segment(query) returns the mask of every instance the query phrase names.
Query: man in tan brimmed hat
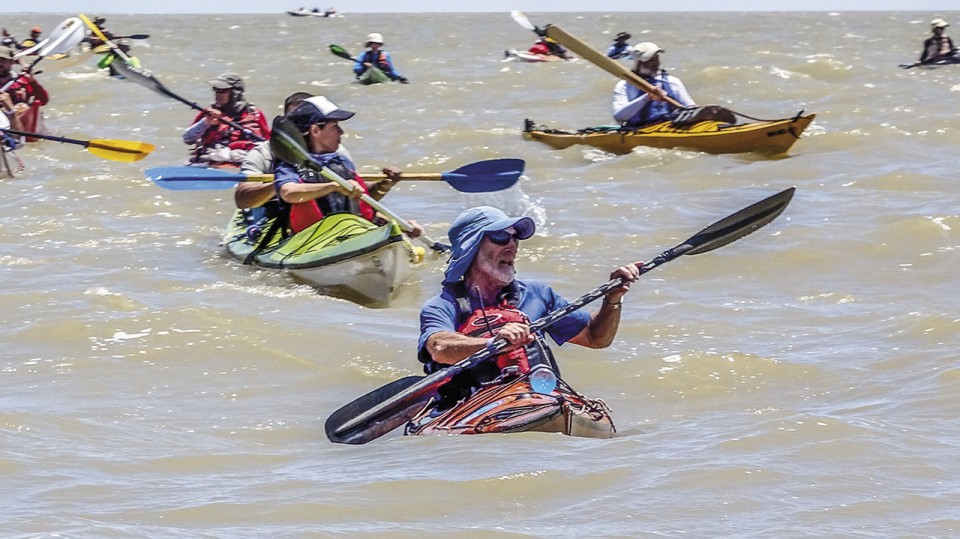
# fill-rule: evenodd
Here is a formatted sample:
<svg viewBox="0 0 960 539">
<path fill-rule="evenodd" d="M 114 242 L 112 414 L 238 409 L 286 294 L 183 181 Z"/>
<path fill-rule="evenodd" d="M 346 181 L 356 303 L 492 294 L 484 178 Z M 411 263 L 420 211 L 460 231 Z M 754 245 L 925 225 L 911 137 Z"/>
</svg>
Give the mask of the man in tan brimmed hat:
<svg viewBox="0 0 960 539">
<path fill-rule="evenodd" d="M 612 104 L 614 119 L 622 125 L 628 127 L 637 127 L 653 123 L 667 118 L 676 108 L 665 100 L 669 97 L 685 107 L 691 107 L 696 105 L 679 78 L 671 75 L 661 68 L 660 55 L 665 51 L 653 42 L 642 42 L 632 47 L 632 55 L 636 62 L 633 71 L 656 89 L 651 94 L 621 79 L 615 86 Z"/>
<path fill-rule="evenodd" d="M 631 55 L 631 47 L 627 41 L 632 37 L 628 32 L 619 32 L 614 39 L 614 43 L 608 48 L 607 57 L 617 59 L 629 58 Z"/>
<path fill-rule="evenodd" d="M 957 50 L 951 38 L 944 34 L 945 30 L 949 25 L 943 18 L 937 18 L 931 21 L 931 30 L 933 35 L 924 42 L 923 50 L 919 59 L 914 65 L 918 65 L 938 63 L 949 63 L 960 62 L 960 58 L 957 57 Z"/>
</svg>

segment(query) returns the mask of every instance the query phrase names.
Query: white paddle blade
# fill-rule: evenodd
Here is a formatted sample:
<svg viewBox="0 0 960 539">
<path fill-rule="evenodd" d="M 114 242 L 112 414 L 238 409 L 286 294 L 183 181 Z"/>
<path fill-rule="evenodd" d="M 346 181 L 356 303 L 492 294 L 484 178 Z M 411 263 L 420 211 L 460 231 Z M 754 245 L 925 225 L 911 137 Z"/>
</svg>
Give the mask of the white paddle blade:
<svg viewBox="0 0 960 539">
<path fill-rule="evenodd" d="M 79 18 L 73 17 L 66 20 L 51 34 L 49 43 L 41 51 L 39 55 L 44 57 L 53 54 L 58 54 L 70 52 L 77 48 L 85 36 L 85 26 Z"/>
</svg>

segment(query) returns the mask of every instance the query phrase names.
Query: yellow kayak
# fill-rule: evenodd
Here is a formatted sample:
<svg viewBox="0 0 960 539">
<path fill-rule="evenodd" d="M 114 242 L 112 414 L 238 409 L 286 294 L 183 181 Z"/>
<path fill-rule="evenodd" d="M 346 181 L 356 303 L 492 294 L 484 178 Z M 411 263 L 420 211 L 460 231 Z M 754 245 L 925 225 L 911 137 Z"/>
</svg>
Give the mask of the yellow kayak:
<svg viewBox="0 0 960 539">
<path fill-rule="evenodd" d="M 733 124 L 715 120 L 707 120 L 679 127 L 670 120 L 633 129 L 616 126 L 605 126 L 582 129 L 575 132 L 557 130 L 535 125 L 530 119 L 526 120 L 523 135 L 525 139 L 543 142 L 557 149 L 564 149 L 576 144 L 583 144 L 600 148 L 613 153 L 626 154 L 638 146 L 699 151 L 713 154 L 734 153 L 746 153 L 779 154 L 787 152 L 814 118 L 815 114 L 803 115 L 799 113 L 792 118 L 754 121 Z"/>
</svg>

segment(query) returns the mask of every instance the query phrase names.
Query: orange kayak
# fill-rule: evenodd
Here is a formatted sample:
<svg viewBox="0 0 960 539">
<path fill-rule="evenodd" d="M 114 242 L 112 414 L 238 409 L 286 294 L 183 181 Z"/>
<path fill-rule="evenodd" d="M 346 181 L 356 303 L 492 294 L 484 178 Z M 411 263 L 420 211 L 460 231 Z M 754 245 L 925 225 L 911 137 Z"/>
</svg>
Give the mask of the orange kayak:
<svg viewBox="0 0 960 539">
<path fill-rule="evenodd" d="M 713 154 L 740 153 L 782 154 L 788 151 L 815 117 L 813 113 L 804 116 L 798 115 L 791 118 L 747 122 L 733 124 L 712 120 L 701 121 L 681 127 L 676 126 L 670 120 L 634 129 L 615 126 L 604 126 L 582 129 L 574 132 L 551 129 L 526 121 L 523 135 L 525 139 L 543 142 L 557 149 L 562 149 L 578 144 L 593 146 L 613 153 L 626 154 L 638 146 L 699 151 Z"/>
<path fill-rule="evenodd" d="M 532 389 L 529 375 L 521 375 L 503 382 L 486 386 L 448 410 L 438 412 L 431 403 L 407 424 L 405 435 L 506 433 L 525 432 L 555 432 L 577 437 L 610 438 L 616 433 L 607 405 L 601 400 L 590 399 L 578 393 L 559 378 L 556 387 L 548 393 L 538 393 Z"/>
</svg>

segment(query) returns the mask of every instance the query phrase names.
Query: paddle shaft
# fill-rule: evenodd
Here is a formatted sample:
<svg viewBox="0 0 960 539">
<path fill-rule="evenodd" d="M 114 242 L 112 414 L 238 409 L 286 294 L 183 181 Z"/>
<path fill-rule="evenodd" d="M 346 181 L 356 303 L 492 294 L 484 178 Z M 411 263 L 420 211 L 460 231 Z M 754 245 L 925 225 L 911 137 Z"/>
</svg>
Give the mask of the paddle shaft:
<svg viewBox="0 0 960 539">
<path fill-rule="evenodd" d="M 555 40 L 602 69 L 634 85 L 652 96 L 659 96 L 660 92 L 658 88 L 645 80 L 636 73 L 618 62 L 597 51 L 578 38 L 556 26 L 548 25 L 544 30 L 546 35 Z M 668 96 L 663 100 L 677 108 L 683 108 L 683 104 Z"/>
<path fill-rule="evenodd" d="M 89 146 L 91 141 L 87 141 L 62 137 L 20 131 L 4 128 L 0 130 L 6 132 L 16 135 L 32 137 L 42 139 L 60 142 L 64 143 L 81 145 L 85 147 Z"/>
<path fill-rule="evenodd" d="M 366 193 L 359 198 L 382 214 L 396 221 L 401 228 L 408 233 L 414 230 L 412 225 Z M 326 166 L 320 168 L 321 175 L 336 183 L 351 193 L 355 187 Z M 449 247 L 438 243 L 425 235 L 422 234 L 416 238 L 423 242 L 433 250 L 439 252 L 445 252 L 450 250 Z"/>
<path fill-rule="evenodd" d="M 401 180 L 433 181 L 444 181 L 442 173 L 401 173 Z M 242 182 L 258 182 L 265 183 L 274 181 L 274 176 L 270 174 L 246 174 L 245 178 L 238 180 Z M 378 173 L 376 174 L 365 174 L 362 176 L 366 182 L 375 183 L 387 180 L 387 174 Z"/>
</svg>

